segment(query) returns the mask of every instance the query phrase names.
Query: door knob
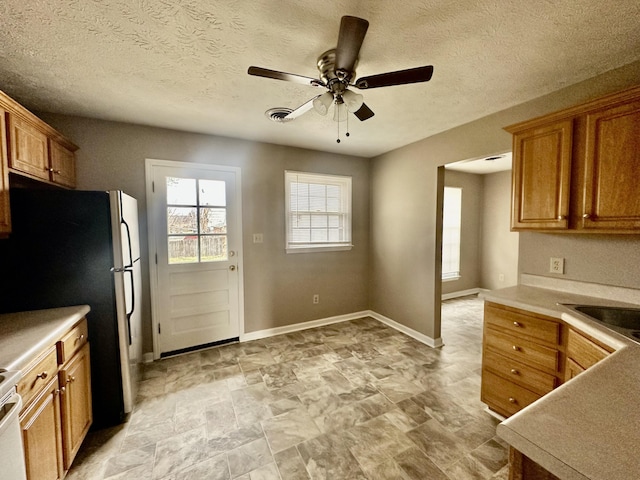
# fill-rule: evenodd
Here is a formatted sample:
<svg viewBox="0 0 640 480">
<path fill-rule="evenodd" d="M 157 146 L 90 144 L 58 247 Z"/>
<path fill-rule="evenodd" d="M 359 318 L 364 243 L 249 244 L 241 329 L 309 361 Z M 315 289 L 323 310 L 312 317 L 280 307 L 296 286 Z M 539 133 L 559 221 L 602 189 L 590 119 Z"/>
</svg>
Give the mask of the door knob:
<svg viewBox="0 0 640 480">
<path fill-rule="evenodd" d="M 236 270 L 236 266 L 234 265 L 230 265 L 229 268 L 230 271 L 234 271 Z"/>
</svg>

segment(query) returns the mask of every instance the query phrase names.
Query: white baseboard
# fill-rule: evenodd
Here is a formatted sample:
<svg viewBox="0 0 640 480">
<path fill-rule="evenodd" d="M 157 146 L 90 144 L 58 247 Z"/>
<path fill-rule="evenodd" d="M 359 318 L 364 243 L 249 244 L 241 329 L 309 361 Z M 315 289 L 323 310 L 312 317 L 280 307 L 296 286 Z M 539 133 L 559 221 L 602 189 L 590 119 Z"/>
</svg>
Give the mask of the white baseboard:
<svg viewBox="0 0 640 480">
<path fill-rule="evenodd" d="M 240 335 L 240 341 L 242 342 L 261 339 L 308 329 L 357 319 L 370 316 L 369 311 L 362 311 L 353 313 L 320 319 L 279 327 L 251 332 Z"/>
<path fill-rule="evenodd" d="M 438 348 L 443 346 L 444 344 L 441 337 L 435 339 L 410 328 L 391 319 L 375 312 L 369 310 L 369 316 L 407 335 L 432 348 Z"/>
<path fill-rule="evenodd" d="M 318 327 L 366 317 L 371 317 L 407 335 L 432 348 L 437 348 L 444 345 L 441 338 L 434 339 L 373 311 L 368 310 L 359 312 L 309 321 L 281 327 L 250 332 L 240 336 L 240 342 L 256 340 Z"/>
<path fill-rule="evenodd" d="M 473 289 L 464 290 L 450 293 L 446 294 L 442 294 L 441 299 L 442 301 L 460 297 L 477 294 L 488 291 L 487 289 L 477 288 L 471 288 Z"/>
</svg>

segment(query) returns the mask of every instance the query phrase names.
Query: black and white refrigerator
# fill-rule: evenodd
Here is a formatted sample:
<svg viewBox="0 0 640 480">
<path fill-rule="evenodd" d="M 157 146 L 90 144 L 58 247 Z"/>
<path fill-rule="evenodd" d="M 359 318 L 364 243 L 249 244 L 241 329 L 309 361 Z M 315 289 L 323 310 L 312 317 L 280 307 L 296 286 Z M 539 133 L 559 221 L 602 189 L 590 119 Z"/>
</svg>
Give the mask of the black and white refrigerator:
<svg viewBox="0 0 640 480">
<path fill-rule="evenodd" d="M 10 192 L 12 231 L 8 239 L 0 239 L 0 268 L 5 286 L 0 291 L 0 312 L 4 313 L 85 304 L 92 308 L 87 316 L 90 343 L 94 428 L 101 428 L 121 423 L 132 410 L 136 395 L 142 353 L 140 301 L 141 295 L 141 276 L 137 200 L 120 191 L 41 190 L 16 188 Z"/>
</svg>

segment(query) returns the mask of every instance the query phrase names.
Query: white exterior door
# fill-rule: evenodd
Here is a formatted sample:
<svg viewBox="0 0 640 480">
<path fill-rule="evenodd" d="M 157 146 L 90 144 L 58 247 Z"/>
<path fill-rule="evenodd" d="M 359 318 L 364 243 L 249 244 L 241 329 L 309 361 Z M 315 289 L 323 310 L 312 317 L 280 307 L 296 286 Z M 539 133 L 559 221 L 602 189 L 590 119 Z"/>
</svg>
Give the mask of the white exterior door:
<svg viewBox="0 0 640 480">
<path fill-rule="evenodd" d="M 240 170 L 236 168 L 152 160 L 147 160 L 147 179 L 151 181 L 151 190 L 148 194 L 149 204 L 150 233 L 152 290 L 155 357 L 196 347 L 239 337 L 242 312 L 241 241 Z"/>
</svg>

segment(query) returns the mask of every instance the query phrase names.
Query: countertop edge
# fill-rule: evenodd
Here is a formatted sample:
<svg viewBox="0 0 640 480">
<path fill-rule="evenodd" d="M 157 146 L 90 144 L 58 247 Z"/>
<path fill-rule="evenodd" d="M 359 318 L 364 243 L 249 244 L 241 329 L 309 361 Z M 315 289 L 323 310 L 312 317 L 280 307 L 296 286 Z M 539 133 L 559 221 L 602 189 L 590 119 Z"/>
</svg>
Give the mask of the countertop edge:
<svg viewBox="0 0 640 480">
<path fill-rule="evenodd" d="M 589 478 L 578 471 L 579 465 L 572 465 L 551 453 L 549 448 L 527 437 L 527 433 L 521 428 L 516 430 L 511 423 L 522 424 L 522 419 L 531 422 L 530 416 L 536 414 L 537 419 L 544 409 L 549 408 L 557 410 L 556 399 L 560 391 L 575 394 L 584 384 L 596 379 L 601 377 L 600 370 L 618 363 L 617 357 L 627 358 L 631 355 L 640 354 L 640 347 L 637 343 L 614 331 L 561 304 L 564 303 L 639 307 L 637 304 L 581 295 L 538 287 L 521 285 L 484 293 L 482 297 L 487 301 L 560 319 L 594 338 L 603 342 L 616 351 L 583 374 L 553 391 L 498 425 L 497 434 L 513 447 L 558 477 L 567 480 L 589 480 Z M 565 399 L 563 408 L 570 409 L 570 400 Z"/>
<path fill-rule="evenodd" d="M 1 320 L 18 322 L 28 322 L 30 318 L 37 318 L 39 323 L 47 325 L 40 329 L 38 338 L 34 340 L 30 338 L 29 344 L 24 346 L 20 353 L 8 361 L 5 359 L 3 364 L 0 364 L 0 371 L 18 370 L 22 371 L 41 354 L 44 350 L 53 345 L 61 336 L 89 313 L 90 309 L 89 305 L 80 305 L 75 306 L 29 311 L 12 313 L 0 315 Z"/>
</svg>

